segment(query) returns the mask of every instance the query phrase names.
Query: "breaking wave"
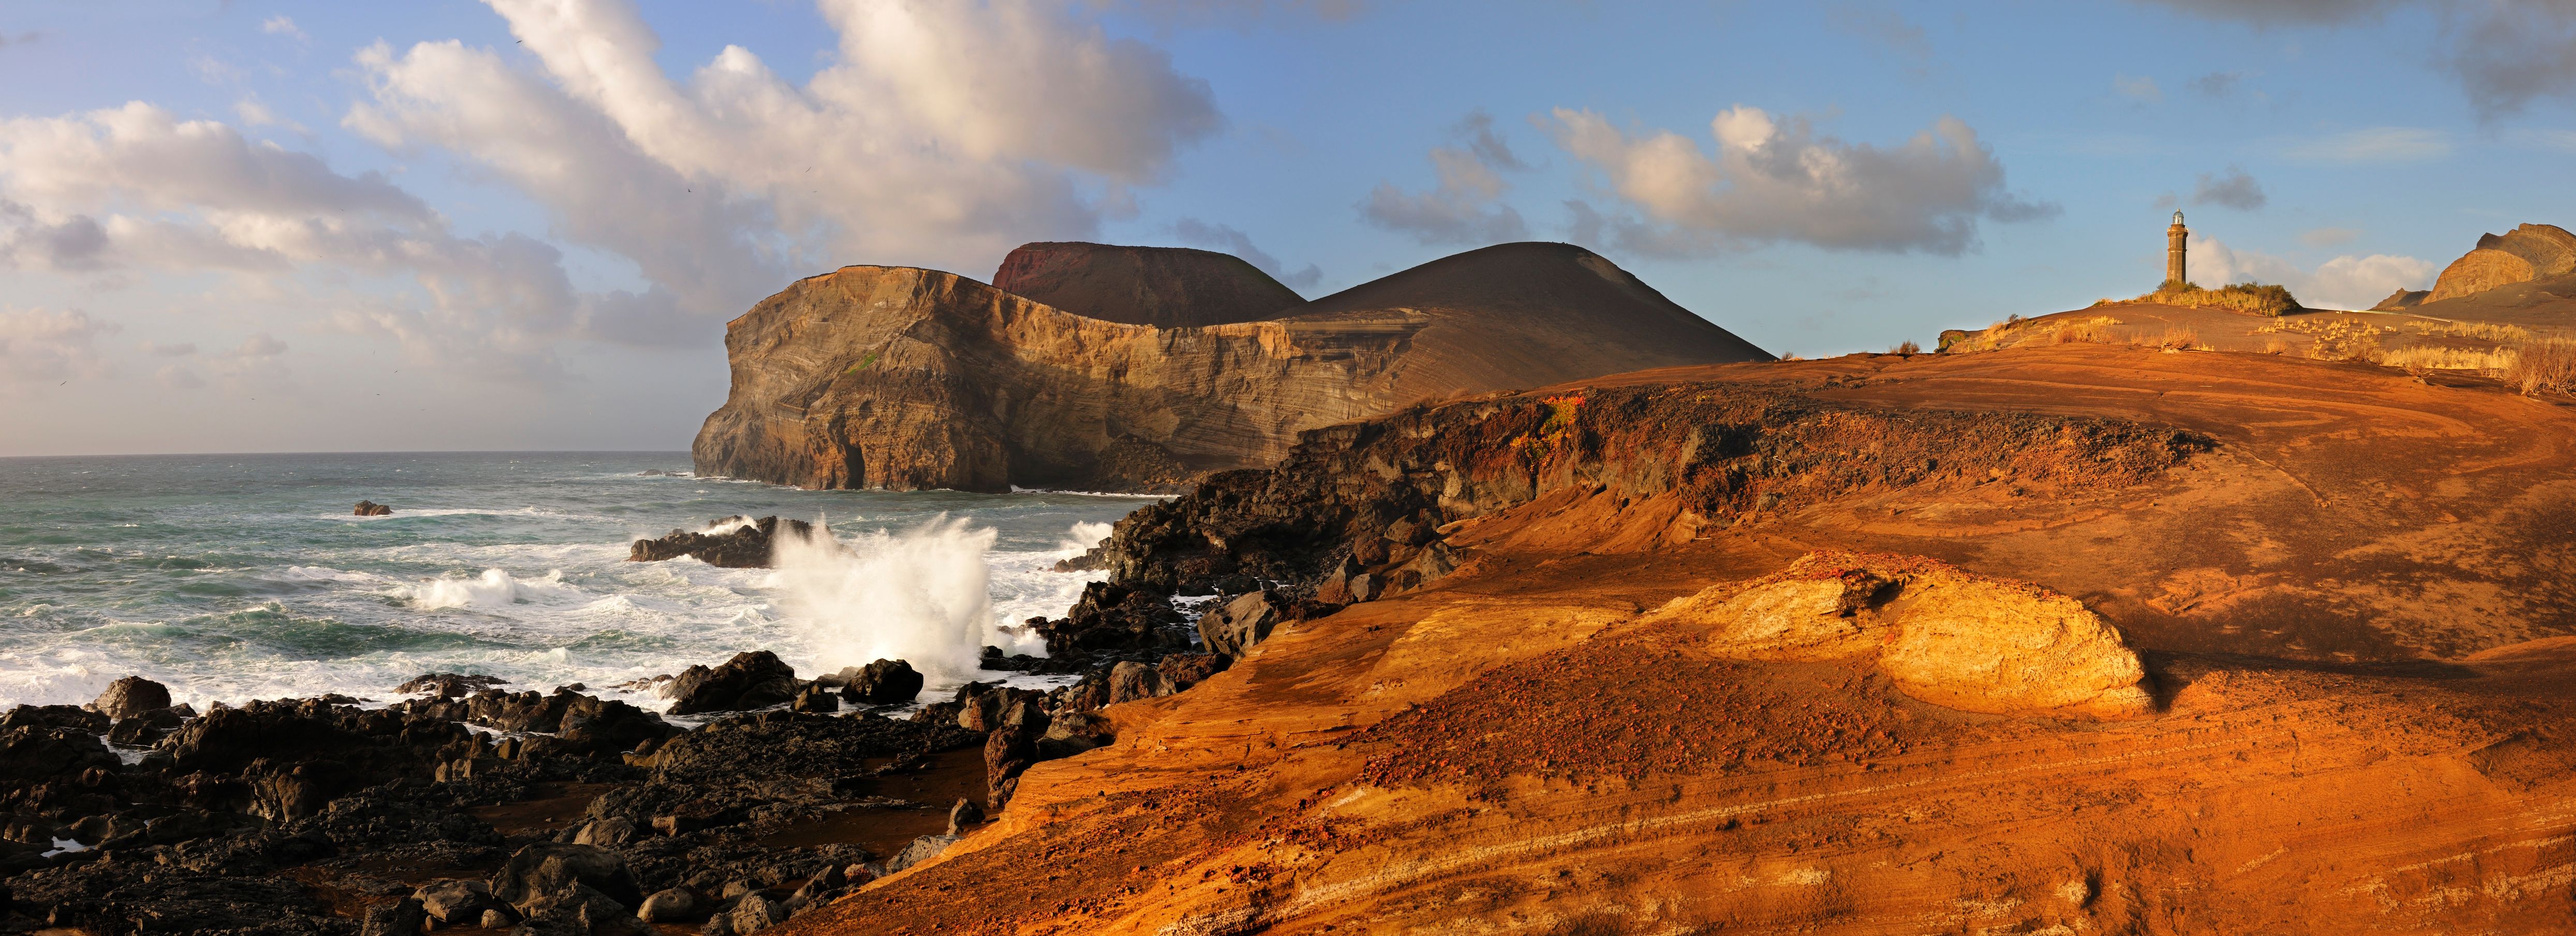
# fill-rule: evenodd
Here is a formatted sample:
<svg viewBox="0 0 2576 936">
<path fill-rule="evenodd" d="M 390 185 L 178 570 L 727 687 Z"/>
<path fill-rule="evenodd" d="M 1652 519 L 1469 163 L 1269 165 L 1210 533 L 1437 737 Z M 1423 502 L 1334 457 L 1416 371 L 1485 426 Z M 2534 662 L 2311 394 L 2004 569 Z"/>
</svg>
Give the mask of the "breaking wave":
<svg viewBox="0 0 2576 936">
<path fill-rule="evenodd" d="M 999 645 L 1007 652 L 1044 652 L 1036 638 L 1007 632 L 994 623 L 988 556 L 997 538 L 996 531 L 944 514 L 901 533 L 882 530 L 842 540 L 819 524 L 813 539 L 781 537 L 775 547 L 776 579 L 786 610 L 799 620 L 809 652 L 826 671 L 883 659 L 906 659 L 935 686 L 960 684 L 978 675 L 977 661 L 984 645 Z"/>
</svg>

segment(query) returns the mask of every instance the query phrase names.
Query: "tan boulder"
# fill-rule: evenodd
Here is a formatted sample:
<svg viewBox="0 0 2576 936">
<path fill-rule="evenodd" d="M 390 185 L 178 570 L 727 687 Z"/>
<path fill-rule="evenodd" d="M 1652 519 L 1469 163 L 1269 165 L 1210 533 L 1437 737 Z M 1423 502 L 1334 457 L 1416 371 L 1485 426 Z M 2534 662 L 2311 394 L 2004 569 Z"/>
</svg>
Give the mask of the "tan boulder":
<svg viewBox="0 0 2576 936">
<path fill-rule="evenodd" d="M 2033 585 L 1950 570 L 1945 574 L 1923 575 L 1909 584 L 1896 638 L 1879 653 L 1878 666 L 1909 696 L 1949 708 L 2000 714 L 2064 712 L 2102 718 L 2123 718 L 2151 713 L 2153 701 L 2141 684 L 2146 673 L 2118 629 L 2073 598 Z"/>
<path fill-rule="evenodd" d="M 2153 712 L 2143 667 L 2117 628 L 2072 598 L 2030 583 L 1979 575 L 1928 558 L 1828 550 L 1809 553 L 1782 571 L 1751 582 L 1720 585 L 1669 603 L 1648 616 L 1648 621 L 1675 621 L 1709 628 L 1712 653 L 1731 659 L 1812 661 L 1870 657 L 1901 691 L 1919 700 L 1964 711 L 2100 718 L 2132 717 Z"/>
</svg>

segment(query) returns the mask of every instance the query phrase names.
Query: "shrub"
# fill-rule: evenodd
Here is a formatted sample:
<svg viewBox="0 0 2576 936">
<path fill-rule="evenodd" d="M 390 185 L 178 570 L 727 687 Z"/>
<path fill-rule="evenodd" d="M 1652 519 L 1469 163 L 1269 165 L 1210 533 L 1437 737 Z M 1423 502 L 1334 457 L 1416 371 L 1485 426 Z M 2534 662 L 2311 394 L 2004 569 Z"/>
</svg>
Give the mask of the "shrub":
<svg viewBox="0 0 2576 936">
<path fill-rule="evenodd" d="M 2219 308 L 2246 314 L 2277 316 L 2303 310 L 2292 295 L 2284 286 L 2240 282 L 2211 291 L 2183 281 L 2168 281 L 2153 292 L 2138 297 L 2136 301 L 2197 308 Z"/>
<path fill-rule="evenodd" d="M 1912 355 L 1921 353 L 1921 349 L 1917 341 L 1907 340 L 1899 343 L 1892 347 L 1889 354 Z"/>
<path fill-rule="evenodd" d="M 2530 342 L 2521 347 L 2513 363 L 2505 369 L 2505 380 L 2520 387 L 2522 394 L 2533 395 L 2544 392 L 2576 393 L 2576 339 L 2549 338 Z"/>
<path fill-rule="evenodd" d="M 2419 374 L 2430 370 L 2465 370 L 2493 373 L 2509 370 L 2519 355 L 2510 348 L 2483 349 L 2461 349 L 2416 345 L 2382 352 L 2377 363 Z"/>
</svg>

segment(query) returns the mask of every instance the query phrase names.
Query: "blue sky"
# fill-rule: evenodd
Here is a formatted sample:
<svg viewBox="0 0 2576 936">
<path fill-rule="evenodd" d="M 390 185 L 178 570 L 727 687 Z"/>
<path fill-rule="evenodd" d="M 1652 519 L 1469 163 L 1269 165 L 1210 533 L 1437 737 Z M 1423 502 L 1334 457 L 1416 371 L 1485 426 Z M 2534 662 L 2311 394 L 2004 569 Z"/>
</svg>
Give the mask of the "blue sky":
<svg viewBox="0 0 2576 936">
<path fill-rule="evenodd" d="M 1714 321 L 1781 354 L 1833 355 L 2148 290 L 2160 274 L 2166 214 L 2190 212 L 2198 277 L 2286 282 L 2311 304 L 2365 306 L 2398 285 L 2420 288 L 2485 231 L 2576 220 L 2560 176 L 2576 150 L 2576 14 L 2541 0 L 2204 0 L 1985 4 L 1064 0 L 831 0 L 818 4 L 563 0 L 376 4 L 24 2 L 0 10 L 0 455 L 191 451 L 682 448 L 725 391 L 722 323 L 795 277 L 850 263 L 921 264 L 986 278 L 1009 245 L 1048 238 L 1205 246 L 1245 253 L 1311 298 L 1495 239 L 1577 240 Z"/>
</svg>

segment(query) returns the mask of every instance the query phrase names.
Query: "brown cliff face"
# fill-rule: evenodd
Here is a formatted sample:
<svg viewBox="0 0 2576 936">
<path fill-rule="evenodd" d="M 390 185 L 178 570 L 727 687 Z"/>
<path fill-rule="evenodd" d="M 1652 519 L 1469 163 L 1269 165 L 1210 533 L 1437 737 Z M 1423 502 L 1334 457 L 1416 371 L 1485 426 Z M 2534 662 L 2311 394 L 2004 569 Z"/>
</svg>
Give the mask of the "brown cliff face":
<svg viewBox="0 0 2576 936">
<path fill-rule="evenodd" d="M 1068 312 L 1105 321 L 1168 328 L 1216 325 L 1265 319 L 1304 301 L 1301 296 L 1244 260 L 1227 254 L 1197 249 L 1106 245 L 1083 242 L 1045 242 L 1022 245 L 1006 256 L 992 280 L 995 287 Z"/>
<path fill-rule="evenodd" d="M 1769 355 L 1664 299 L 1606 261 L 1568 244 L 1495 247 L 1429 264 L 1264 321 L 1172 328 L 1103 322 L 955 275 L 919 269 L 857 266 L 800 281 L 728 325 L 733 384 L 726 404 L 709 417 L 693 448 L 698 472 L 812 487 L 1001 491 L 1013 485 L 1098 490 L 1169 490 L 1206 471 L 1268 464 L 1284 456 L 1300 431 L 1390 412 L 1419 399 L 1537 386 L 1636 368 L 1768 359 Z"/>
<path fill-rule="evenodd" d="M 2446 268 L 2424 302 L 2435 302 L 2467 296 L 2505 286 L 2576 272 L 2576 236 L 2554 225 L 2524 224 L 2503 235 L 2483 234 L 2476 248 Z"/>
</svg>

